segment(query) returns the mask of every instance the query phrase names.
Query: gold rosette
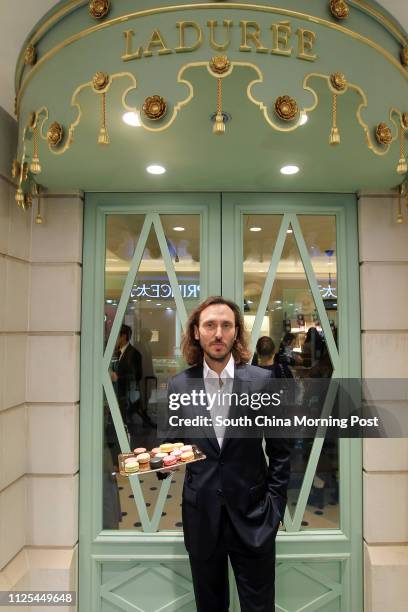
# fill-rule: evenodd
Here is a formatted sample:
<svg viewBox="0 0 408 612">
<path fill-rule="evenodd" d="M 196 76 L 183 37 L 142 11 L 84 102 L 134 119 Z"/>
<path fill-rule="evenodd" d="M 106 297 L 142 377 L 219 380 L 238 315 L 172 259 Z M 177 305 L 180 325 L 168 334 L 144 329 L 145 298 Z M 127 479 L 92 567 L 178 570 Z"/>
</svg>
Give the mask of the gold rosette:
<svg viewBox="0 0 408 612">
<path fill-rule="evenodd" d="M 108 13 L 110 9 L 110 4 L 109 0 L 91 0 L 89 3 L 89 15 L 96 19 L 101 19 L 105 17 Z"/>
<path fill-rule="evenodd" d="M 54 147 L 58 146 L 61 142 L 63 138 L 64 134 L 64 130 L 61 124 L 55 122 L 50 125 L 47 131 L 47 141 L 50 146 Z"/>
<path fill-rule="evenodd" d="M 146 98 L 142 108 L 143 112 L 148 119 L 153 120 L 158 120 L 162 118 L 166 114 L 167 108 L 167 104 L 164 98 L 158 95 L 154 95 Z"/>
<path fill-rule="evenodd" d="M 387 145 L 391 144 L 392 140 L 392 132 L 389 126 L 388 126 L 384 123 L 380 123 L 376 128 L 376 132 L 375 132 L 378 143 L 383 145 Z"/>
<path fill-rule="evenodd" d="M 274 106 L 275 112 L 280 119 L 286 121 L 290 121 L 294 119 L 298 113 L 298 106 L 296 101 L 291 96 L 285 95 L 277 98 Z"/>
<path fill-rule="evenodd" d="M 109 75 L 101 71 L 98 71 L 94 76 L 92 82 L 93 88 L 97 91 L 101 91 L 105 89 L 108 85 L 110 80 Z"/>
<path fill-rule="evenodd" d="M 330 0 L 330 10 L 333 16 L 337 19 L 341 20 L 346 19 L 349 15 L 350 10 L 345 0 Z"/>
<path fill-rule="evenodd" d="M 347 83 L 346 77 L 343 73 L 335 72 L 337 73 L 332 73 L 330 76 L 330 82 L 333 88 L 337 90 L 338 91 L 344 91 L 346 87 Z"/>
<path fill-rule="evenodd" d="M 210 63 L 210 68 L 214 73 L 219 74 L 223 74 L 229 70 L 231 64 L 227 56 L 223 56 L 219 55 L 221 56 L 215 56 L 211 58 Z"/>
</svg>

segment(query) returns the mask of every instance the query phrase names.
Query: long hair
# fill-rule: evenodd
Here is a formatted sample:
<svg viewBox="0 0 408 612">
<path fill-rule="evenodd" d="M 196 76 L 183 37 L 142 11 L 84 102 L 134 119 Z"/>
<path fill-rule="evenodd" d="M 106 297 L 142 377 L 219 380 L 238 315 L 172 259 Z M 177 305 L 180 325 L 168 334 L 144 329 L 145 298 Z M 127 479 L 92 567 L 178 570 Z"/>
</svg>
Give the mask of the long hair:
<svg viewBox="0 0 408 612">
<path fill-rule="evenodd" d="M 243 317 L 238 306 L 235 303 L 220 296 L 210 296 L 193 311 L 189 317 L 185 333 L 182 338 L 181 347 L 182 353 L 185 360 L 189 365 L 201 365 L 203 362 L 203 351 L 198 340 L 195 339 L 194 332 L 195 326 L 199 327 L 199 321 L 201 313 L 208 307 L 212 305 L 226 305 L 233 311 L 235 320 L 235 326 L 237 331 L 237 335 L 232 348 L 232 354 L 236 364 L 245 363 L 249 361 L 251 353 L 248 347 L 247 335 L 245 331 Z"/>
</svg>

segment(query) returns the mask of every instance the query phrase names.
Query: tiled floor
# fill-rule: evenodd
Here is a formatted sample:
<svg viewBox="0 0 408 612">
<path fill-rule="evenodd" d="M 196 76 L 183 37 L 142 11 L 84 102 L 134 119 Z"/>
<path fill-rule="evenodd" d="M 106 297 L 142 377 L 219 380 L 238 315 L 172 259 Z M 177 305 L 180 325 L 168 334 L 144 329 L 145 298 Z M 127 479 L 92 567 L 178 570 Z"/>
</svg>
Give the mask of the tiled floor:
<svg viewBox="0 0 408 612">
<path fill-rule="evenodd" d="M 159 528 L 161 530 L 182 530 L 181 515 L 181 495 L 185 471 L 182 467 L 179 471 L 174 473 L 172 477 L 172 483 L 170 487 L 167 501 L 164 508 Z M 323 507 L 308 505 L 305 512 L 302 523 L 303 529 L 312 529 L 316 528 L 327 529 L 334 529 L 338 527 L 339 504 L 325 500 Z M 122 515 L 122 519 L 119 529 L 141 529 L 140 521 L 129 482 L 127 477 L 117 476 Z M 155 474 L 147 474 L 143 476 L 139 476 L 149 515 L 152 516 L 161 485 Z M 288 494 L 288 503 L 290 512 L 293 517 L 298 490 L 290 490 Z"/>
</svg>

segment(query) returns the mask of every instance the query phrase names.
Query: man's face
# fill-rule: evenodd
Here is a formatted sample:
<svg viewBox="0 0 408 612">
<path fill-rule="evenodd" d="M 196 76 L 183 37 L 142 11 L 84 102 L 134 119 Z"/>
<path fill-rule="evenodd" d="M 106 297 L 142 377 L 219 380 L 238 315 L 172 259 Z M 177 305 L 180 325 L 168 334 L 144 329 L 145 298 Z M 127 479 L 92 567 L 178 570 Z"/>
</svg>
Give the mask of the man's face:
<svg viewBox="0 0 408 612">
<path fill-rule="evenodd" d="M 215 304 L 208 307 L 200 313 L 199 326 L 195 326 L 194 333 L 195 339 L 199 341 L 205 355 L 207 355 L 212 359 L 222 361 L 230 354 L 238 331 L 235 325 L 235 319 L 233 311 L 227 305 L 221 304 Z"/>
</svg>

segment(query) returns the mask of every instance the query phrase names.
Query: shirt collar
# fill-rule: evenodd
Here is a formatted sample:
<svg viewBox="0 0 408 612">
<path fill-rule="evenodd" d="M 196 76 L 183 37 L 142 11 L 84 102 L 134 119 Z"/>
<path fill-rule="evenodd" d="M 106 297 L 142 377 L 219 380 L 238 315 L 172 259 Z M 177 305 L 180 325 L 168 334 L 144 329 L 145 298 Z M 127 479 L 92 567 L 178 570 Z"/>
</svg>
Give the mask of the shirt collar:
<svg viewBox="0 0 408 612">
<path fill-rule="evenodd" d="M 229 378 L 234 379 L 234 374 L 235 364 L 232 353 L 228 362 L 225 367 L 221 372 L 220 376 L 213 370 L 209 367 L 205 359 L 203 361 L 203 375 L 204 379 L 209 378 L 222 378 L 224 379 Z"/>
</svg>

